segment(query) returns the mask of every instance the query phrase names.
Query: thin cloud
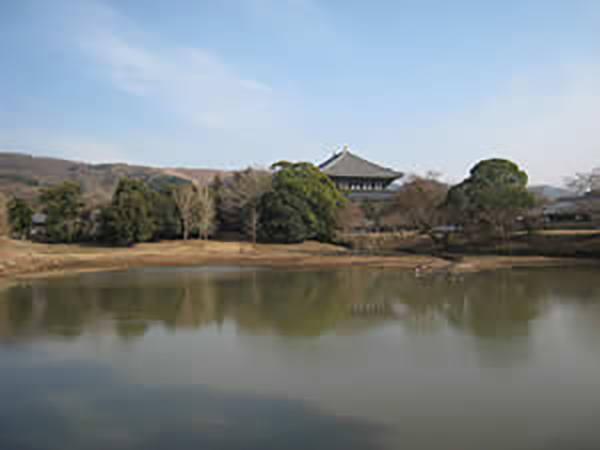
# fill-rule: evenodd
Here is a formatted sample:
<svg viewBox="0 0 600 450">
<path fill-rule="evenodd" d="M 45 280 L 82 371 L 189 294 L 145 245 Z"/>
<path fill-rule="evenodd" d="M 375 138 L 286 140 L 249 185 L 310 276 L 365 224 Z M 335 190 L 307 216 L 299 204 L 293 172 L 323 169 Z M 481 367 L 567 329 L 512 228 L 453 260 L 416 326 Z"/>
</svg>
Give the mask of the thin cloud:
<svg viewBox="0 0 600 450">
<path fill-rule="evenodd" d="M 565 64 L 569 61 L 582 61 L 584 55 L 566 47 L 553 62 L 532 58 L 537 67 L 509 66 L 504 76 L 522 72 L 502 89 L 497 87 L 498 71 L 487 94 L 467 92 L 452 105 L 428 105 L 428 97 L 413 116 L 398 93 L 412 88 L 411 84 L 401 85 L 403 78 L 378 85 L 353 87 L 357 75 L 349 74 L 331 95 L 319 85 L 319 74 L 329 83 L 346 61 L 361 60 L 361 33 L 343 25 L 335 6 L 314 0 L 235 0 L 231 10 L 249 24 L 248 28 L 278 41 L 257 55 L 272 60 L 238 66 L 210 48 L 185 46 L 166 30 L 163 35 L 142 27 L 145 13 L 135 22 L 135 8 L 119 10 L 121 2 L 104 0 L 55 0 L 51 2 L 28 1 L 35 25 L 30 34 L 64 56 L 67 76 L 82 75 L 76 83 L 101 96 L 111 86 L 122 110 L 105 124 L 99 119 L 104 110 L 94 110 L 92 128 L 86 120 L 85 102 L 71 110 L 69 93 L 61 90 L 30 105 L 21 98 L 0 106 L 0 116 L 5 124 L 36 128 L 35 133 L 0 131 L 0 145 L 12 148 L 34 148 L 50 153 L 57 148 L 72 149 L 65 156 L 104 160 L 107 153 L 123 159 L 139 158 L 162 165 L 182 164 L 235 167 L 251 163 L 268 164 L 279 159 L 303 159 L 317 161 L 329 155 L 330 149 L 346 143 L 366 157 L 407 172 L 439 171 L 458 182 L 478 160 L 496 156 L 514 159 L 528 171 L 533 182 L 561 183 L 564 177 L 600 166 L 600 134 L 596 125 L 600 112 L 600 68 L 594 55 L 589 55 L 591 63 Z M 268 83 L 255 73 L 244 71 L 244 67 L 273 71 Z M 328 55 L 341 63 L 324 68 L 317 64 Z M 443 72 L 437 81 L 448 89 L 454 88 Z M 306 71 L 292 70 L 294 61 L 306 61 Z M 345 86 L 348 102 L 335 103 Z M 466 67 L 487 70 L 484 65 Z M 34 54 L 33 47 L 21 50 Z M 375 64 L 371 72 L 382 71 Z M 277 61 L 280 54 L 290 58 Z M 120 13 L 131 10 L 131 17 Z M 385 88 L 393 94 L 387 99 Z M 102 142 L 108 136 L 112 144 Z"/>
<path fill-rule="evenodd" d="M 200 126 L 238 132 L 269 128 L 278 121 L 273 109 L 273 89 L 262 82 L 241 76 L 209 49 L 150 44 L 148 35 L 104 4 L 99 2 L 85 2 L 86 6 L 102 12 L 95 18 L 86 14 L 85 24 L 76 26 L 72 39 L 87 60 L 91 60 L 116 88 L 128 94 L 142 97 L 154 103 L 155 107 L 178 114 L 190 123 Z"/>
<path fill-rule="evenodd" d="M 525 71 L 506 81 L 505 87 L 484 97 L 476 104 L 445 115 L 431 115 L 428 122 L 418 126 L 405 127 L 400 122 L 397 129 L 382 129 L 363 138 L 364 130 L 357 130 L 358 139 L 362 138 L 362 147 L 376 149 L 383 159 L 386 155 L 394 155 L 389 163 L 407 172 L 424 173 L 431 168 L 440 171 L 453 182 L 459 182 L 479 160 L 496 157 L 507 158 L 515 161 L 529 173 L 531 183 L 563 184 L 565 178 L 579 172 L 587 172 L 600 165 L 600 130 L 597 125 L 600 114 L 600 65 L 593 63 L 566 64 L 562 62 L 539 69 Z"/>
<path fill-rule="evenodd" d="M 551 80 L 540 74 L 523 76 L 512 82 L 506 91 L 490 100 L 484 105 L 448 122 L 445 135 L 451 147 L 457 151 L 460 145 L 474 156 L 499 156 L 508 157 L 521 163 L 529 172 L 534 182 L 548 181 L 559 184 L 568 176 L 578 171 L 588 171 L 595 166 L 600 166 L 600 133 L 598 129 L 597 119 L 600 113 L 600 66 L 593 64 L 578 64 L 556 66 Z"/>
<path fill-rule="evenodd" d="M 262 93 L 269 94 L 273 93 L 273 89 L 269 87 L 269 86 L 254 80 L 249 80 L 243 79 L 238 81 L 241 87 L 250 90 L 256 91 Z"/>
</svg>

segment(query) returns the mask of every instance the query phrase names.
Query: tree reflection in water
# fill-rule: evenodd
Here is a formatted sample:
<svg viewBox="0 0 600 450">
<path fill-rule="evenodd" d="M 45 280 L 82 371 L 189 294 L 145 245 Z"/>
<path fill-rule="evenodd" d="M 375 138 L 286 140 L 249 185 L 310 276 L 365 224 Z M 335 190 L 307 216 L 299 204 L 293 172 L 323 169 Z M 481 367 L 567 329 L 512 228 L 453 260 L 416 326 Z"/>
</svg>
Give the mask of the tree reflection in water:
<svg viewBox="0 0 600 450">
<path fill-rule="evenodd" d="M 581 305 L 594 312 L 600 300 L 600 288 L 596 282 L 597 271 L 590 269 L 556 269 L 507 271 L 450 277 L 445 275 L 417 278 L 410 272 L 362 269 L 330 271 L 212 270 L 135 271 L 105 274 L 88 274 L 22 285 L 0 292 L 0 337 L 7 339 L 31 338 L 37 335 L 55 335 L 67 338 L 86 333 L 115 333 L 125 339 L 136 339 L 157 326 L 169 330 L 198 328 L 211 324 L 219 325 L 227 321 L 234 323 L 241 332 L 303 337 L 318 337 L 338 329 L 344 332 L 359 331 L 366 325 L 395 320 L 409 333 L 433 333 L 445 326 L 484 341 L 512 341 L 529 337 L 531 325 L 554 305 Z M 382 314 L 361 316 L 353 313 L 352 304 L 396 305 Z M 595 330 L 600 317 L 584 315 Z"/>
<path fill-rule="evenodd" d="M 537 448 L 542 438 L 549 442 L 597 444 L 597 392 L 600 367 L 596 352 L 600 326 L 600 289 L 597 270 L 580 268 L 508 271 L 451 277 L 440 275 L 417 278 L 412 272 L 387 270 L 278 271 L 205 268 L 88 274 L 33 282 L 0 292 L 0 448 L 39 449 L 54 441 L 62 448 L 160 449 L 165 448 L 385 448 L 426 448 L 479 449 L 486 438 L 493 448 Z"/>
</svg>

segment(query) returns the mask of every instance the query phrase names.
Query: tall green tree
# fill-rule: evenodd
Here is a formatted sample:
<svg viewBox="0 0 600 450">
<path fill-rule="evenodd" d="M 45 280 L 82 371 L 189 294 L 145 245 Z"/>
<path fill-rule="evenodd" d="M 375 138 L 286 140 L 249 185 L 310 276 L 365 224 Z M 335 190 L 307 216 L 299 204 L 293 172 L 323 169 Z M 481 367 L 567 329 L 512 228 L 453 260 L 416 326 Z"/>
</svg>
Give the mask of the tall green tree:
<svg viewBox="0 0 600 450">
<path fill-rule="evenodd" d="M 505 238 L 515 224 L 516 218 L 526 210 L 534 205 L 534 197 L 527 191 L 528 175 L 512 161 L 501 159 L 490 159 L 482 161 L 473 167 L 468 178 L 450 189 L 445 204 L 450 215 L 454 221 L 463 225 L 489 229 Z"/>
<path fill-rule="evenodd" d="M 78 239 L 82 224 L 82 217 L 83 205 L 81 189 L 79 184 L 69 181 L 44 189 L 41 194 L 39 200 L 47 217 L 46 230 L 46 239 L 51 242 L 62 242 L 69 243 L 74 242 Z"/>
<path fill-rule="evenodd" d="M 315 166 L 308 163 L 298 163 L 280 162 L 273 166 L 272 190 L 263 196 L 259 207 L 261 236 L 265 240 L 280 242 L 297 242 L 309 239 L 314 239 L 322 241 L 331 241 L 334 235 L 338 210 L 345 204 L 346 200 L 337 189 L 332 181 Z"/>
<path fill-rule="evenodd" d="M 261 198 L 259 206 L 260 218 L 259 236 L 261 240 L 265 242 L 288 243 L 298 243 L 314 237 L 317 227 L 316 218 L 306 200 L 300 197 L 291 194 L 287 191 L 282 190 L 268 192 Z"/>
<path fill-rule="evenodd" d="M 219 229 L 224 228 L 226 224 L 226 220 L 223 214 L 224 210 L 223 203 L 223 199 L 225 192 L 225 184 L 223 179 L 221 175 L 217 174 L 213 179 L 209 185 L 214 200 L 215 214 L 215 227 Z"/>
<path fill-rule="evenodd" d="M 10 228 L 13 236 L 22 239 L 26 239 L 30 234 L 32 223 L 32 219 L 33 211 L 27 202 L 17 197 L 13 197 L 8 204 L 8 219 Z"/>
<path fill-rule="evenodd" d="M 148 196 L 150 205 L 150 213 L 154 223 L 153 240 L 175 239 L 181 236 L 182 228 L 180 214 L 179 210 L 173 196 L 173 191 L 180 187 L 173 185 L 171 186 L 161 186 L 154 190 L 149 190 Z"/>
<path fill-rule="evenodd" d="M 103 238 L 109 242 L 122 245 L 129 245 L 150 240 L 155 230 L 155 224 L 152 215 L 152 205 L 150 192 L 143 181 L 123 177 L 119 182 L 110 206 L 104 210 L 102 219 L 103 227 Z"/>
<path fill-rule="evenodd" d="M 9 235 L 10 227 L 8 217 L 8 203 L 5 196 L 0 192 L 0 237 Z"/>
</svg>

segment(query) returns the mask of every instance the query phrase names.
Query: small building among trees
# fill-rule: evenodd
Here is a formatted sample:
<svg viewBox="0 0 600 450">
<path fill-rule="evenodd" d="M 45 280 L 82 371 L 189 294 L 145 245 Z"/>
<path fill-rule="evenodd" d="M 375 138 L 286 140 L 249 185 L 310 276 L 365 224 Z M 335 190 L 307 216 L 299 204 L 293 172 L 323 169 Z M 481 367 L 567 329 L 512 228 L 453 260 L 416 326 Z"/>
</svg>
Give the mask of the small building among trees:
<svg viewBox="0 0 600 450">
<path fill-rule="evenodd" d="M 393 195 L 393 191 L 388 189 L 392 182 L 401 178 L 404 174 L 368 161 L 352 153 L 345 147 L 342 151 L 335 154 L 330 158 L 319 166 L 319 169 L 333 181 L 338 189 L 344 193 L 352 200 L 387 200 Z"/>
<path fill-rule="evenodd" d="M 47 219 L 48 219 L 47 215 L 41 212 L 37 212 L 31 215 L 31 226 L 30 237 L 35 240 L 45 240 L 46 236 Z"/>
<path fill-rule="evenodd" d="M 600 226 L 600 192 L 590 192 L 579 196 L 563 197 L 543 207 L 543 213 L 544 219 L 547 225 L 558 225 L 562 227 L 567 227 L 570 225 L 580 225 L 597 227 Z"/>
</svg>

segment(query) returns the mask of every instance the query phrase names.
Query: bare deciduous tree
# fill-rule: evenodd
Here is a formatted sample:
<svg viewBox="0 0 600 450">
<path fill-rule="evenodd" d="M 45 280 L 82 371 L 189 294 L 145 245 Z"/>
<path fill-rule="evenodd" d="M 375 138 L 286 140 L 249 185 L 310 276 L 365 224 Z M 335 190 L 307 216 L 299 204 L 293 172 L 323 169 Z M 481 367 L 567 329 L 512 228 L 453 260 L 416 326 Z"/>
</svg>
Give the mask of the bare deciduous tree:
<svg viewBox="0 0 600 450">
<path fill-rule="evenodd" d="M 338 210 L 336 217 L 337 226 L 345 233 L 348 233 L 355 229 L 363 227 L 366 225 L 366 218 L 363 209 L 356 203 L 348 201 L 343 207 Z"/>
<path fill-rule="evenodd" d="M 258 233 L 258 227 L 260 220 L 258 205 L 262 195 L 271 189 L 271 176 L 268 172 L 260 171 L 250 168 L 240 172 L 236 173 L 234 177 L 230 180 L 223 191 L 222 202 L 223 215 L 229 225 L 240 230 L 254 243 L 256 242 Z"/>
<path fill-rule="evenodd" d="M 183 235 L 184 240 L 188 240 L 192 231 L 197 224 L 198 215 L 197 211 L 198 207 L 198 188 L 194 185 L 185 185 L 174 189 L 173 192 L 174 200 L 178 208 L 182 223 Z"/>
<path fill-rule="evenodd" d="M 578 173 L 573 176 L 566 179 L 566 184 L 568 188 L 580 194 L 585 194 L 591 192 L 600 192 L 600 168 L 594 168 L 591 172 L 583 173 Z"/>
<path fill-rule="evenodd" d="M 214 231 L 216 214 L 214 198 L 210 188 L 207 186 L 202 186 L 197 189 L 197 223 L 200 239 L 208 239 L 209 235 Z"/>
<path fill-rule="evenodd" d="M 448 190 L 448 186 L 434 178 L 424 178 L 413 176 L 408 182 L 403 185 L 396 195 L 390 210 L 400 215 L 403 225 L 412 228 L 417 229 L 423 232 L 428 232 L 435 227 L 444 223 L 445 216 L 441 206 L 445 200 Z"/>
</svg>

